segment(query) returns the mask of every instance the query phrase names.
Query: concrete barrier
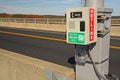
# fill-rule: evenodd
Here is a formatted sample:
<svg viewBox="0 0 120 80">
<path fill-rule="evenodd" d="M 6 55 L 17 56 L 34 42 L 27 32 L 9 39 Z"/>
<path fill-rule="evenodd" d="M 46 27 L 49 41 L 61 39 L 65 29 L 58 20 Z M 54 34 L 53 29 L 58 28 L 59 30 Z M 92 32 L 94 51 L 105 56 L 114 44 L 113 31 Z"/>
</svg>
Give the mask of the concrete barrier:
<svg viewBox="0 0 120 80">
<path fill-rule="evenodd" d="M 65 25 L 63 24 L 42 24 L 28 23 L 24 23 L 10 22 L 0 22 L 0 26 L 4 26 L 16 28 L 20 28 L 31 29 L 44 30 L 56 31 L 65 32 L 66 28 L 65 30 Z"/>
<path fill-rule="evenodd" d="M 62 24 L 42 24 L 28 23 L 23 23 L 9 22 L 0 22 L 0 26 L 5 26 L 9 27 L 18 28 L 30 29 L 43 30 L 55 31 L 64 32 L 66 31 L 66 25 Z M 120 26 L 112 26 L 111 29 L 111 36 L 119 36 L 120 38 Z"/>
<path fill-rule="evenodd" d="M 32 58 L 27 56 L 22 55 L 12 52 L 6 50 L 0 49 L 0 80 L 75 80 L 75 74 L 73 69 L 69 68 L 59 65 L 45 61 L 37 59 Z"/>
<path fill-rule="evenodd" d="M 120 37 L 120 26 L 112 26 L 111 29 L 111 36 L 116 36 Z"/>
</svg>

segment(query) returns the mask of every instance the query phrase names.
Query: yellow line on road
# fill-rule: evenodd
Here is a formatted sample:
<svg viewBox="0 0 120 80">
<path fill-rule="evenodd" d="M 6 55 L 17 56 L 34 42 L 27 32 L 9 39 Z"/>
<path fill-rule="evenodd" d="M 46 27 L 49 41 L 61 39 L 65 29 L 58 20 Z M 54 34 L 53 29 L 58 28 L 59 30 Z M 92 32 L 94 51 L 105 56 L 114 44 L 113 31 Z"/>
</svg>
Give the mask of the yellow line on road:
<svg viewBox="0 0 120 80">
<path fill-rule="evenodd" d="M 62 42 L 66 42 L 66 40 L 54 38 L 47 37 L 41 36 L 32 35 L 28 34 L 25 34 L 13 32 L 1 31 L 0 29 L 0 33 L 13 35 L 21 36 L 34 38 L 42 39 L 49 40 Z M 110 48 L 116 49 L 120 50 L 120 47 L 118 46 L 110 46 Z"/>
<path fill-rule="evenodd" d="M 120 47 L 118 46 L 110 46 L 110 48 L 116 49 L 120 50 Z"/>
<path fill-rule="evenodd" d="M 1 33 L 13 35 L 21 36 L 28 37 L 41 39 L 52 40 L 62 42 L 66 42 L 66 40 L 54 38 L 47 37 L 41 36 L 32 35 L 28 34 L 17 33 L 13 32 L 1 31 L 0 32 Z"/>
</svg>

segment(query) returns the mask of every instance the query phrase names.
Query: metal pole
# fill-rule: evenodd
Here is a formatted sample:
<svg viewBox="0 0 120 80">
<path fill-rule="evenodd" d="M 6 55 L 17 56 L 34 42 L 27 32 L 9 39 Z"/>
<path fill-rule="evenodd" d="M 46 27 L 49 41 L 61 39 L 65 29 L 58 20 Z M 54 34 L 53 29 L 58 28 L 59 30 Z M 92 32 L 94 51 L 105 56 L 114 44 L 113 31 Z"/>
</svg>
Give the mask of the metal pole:
<svg viewBox="0 0 120 80">
<path fill-rule="evenodd" d="M 85 5 L 85 1 L 87 0 L 81 0 L 81 7 L 84 7 Z"/>
<path fill-rule="evenodd" d="M 84 7 L 91 7 L 100 8 L 104 8 L 104 0 L 84 0 L 85 2 L 84 3 Z"/>
<path fill-rule="evenodd" d="M 90 50 L 91 51 L 89 51 L 95 63 L 97 63 L 97 67 L 99 72 L 102 74 L 103 74 L 103 76 L 108 74 L 109 72 L 109 53 L 110 37 L 110 32 L 106 30 L 107 32 L 103 34 L 99 34 L 98 37 L 98 41 L 94 44 L 92 44 L 89 46 Z M 99 80 L 98 76 L 95 71 L 92 64 L 93 63 L 86 63 L 84 67 L 84 65 L 82 66 L 78 64 L 80 63 L 76 63 L 76 80 Z M 88 7 L 93 7 L 97 9 L 99 8 L 103 10 L 105 9 L 104 6 L 104 0 L 82 0 L 81 4 L 83 5 L 81 6 Z M 79 53 L 82 54 L 88 53 L 88 49 L 87 46 L 77 45 L 76 46 L 76 52 L 75 57 L 79 55 Z M 101 28 L 105 29 L 105 26 L 99 26 L 99 23 L 98 26 L 96 26 L 99 30 L 99 27 L 103 27 Z M 79 62 L 79 58 L 76 58 L 76 62 L 78 60 Z M 110 24 L 110 23 L 106 25 L 107 26 L 111 25 Z M 110 14 L 113 12 L 109 13 Z M 103 24 L 105 23 L 100 23 Z M 105 79 L 100 79 L 103 80 Z M 89 62 L 89 60 L 87 61 Z M 84 2 L 84 5 L 83 3 Z"/>
</svg>

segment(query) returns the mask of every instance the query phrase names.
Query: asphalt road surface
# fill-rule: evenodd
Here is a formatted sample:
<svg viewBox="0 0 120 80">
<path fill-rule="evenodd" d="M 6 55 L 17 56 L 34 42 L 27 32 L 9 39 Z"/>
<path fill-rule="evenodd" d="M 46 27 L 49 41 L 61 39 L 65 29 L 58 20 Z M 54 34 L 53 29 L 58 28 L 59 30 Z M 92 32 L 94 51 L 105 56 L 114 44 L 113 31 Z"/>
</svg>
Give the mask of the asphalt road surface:
<svg viewBox="0 0 120 80">
<path fill-rule="evenodd" d="M 46 31 L 30 30 L 19 29 L 9 28 L 0 27 L 0 48 L 15 52 L 32 57 L 47 61 L 61 65 L 72 68 L 74 68 L 74 63 L 75 65 L 74 58 L 74 45 L 72 45 L 65 43 L 65 33 L 55 32 Z M 111 37 L 111 41 L 110 56 L 110 73 L 112 73 L 118 76 L 120 76 L 120 37 Z M 26 34 L 28 35 L 25 35 Z"/>
</svg>

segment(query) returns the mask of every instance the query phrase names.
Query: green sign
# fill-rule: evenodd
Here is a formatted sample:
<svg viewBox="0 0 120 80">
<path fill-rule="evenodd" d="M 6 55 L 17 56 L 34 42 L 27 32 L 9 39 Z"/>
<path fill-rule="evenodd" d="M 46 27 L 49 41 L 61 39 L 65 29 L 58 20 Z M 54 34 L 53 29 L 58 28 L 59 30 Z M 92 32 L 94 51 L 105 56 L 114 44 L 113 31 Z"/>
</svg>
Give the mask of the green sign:
<svg viewBox="0 0 120 80">
<path fill-rule="evenodd" d="M 77 33 L 79 32 L 68 32 L 68 39 L 67 37 L 68 41 L 67 39 L 68 43 L 79 44 L 84 44 L 85 42 L 85 34 L 83 33 L 79 33 L 81 32 Z"/>
</svg>

